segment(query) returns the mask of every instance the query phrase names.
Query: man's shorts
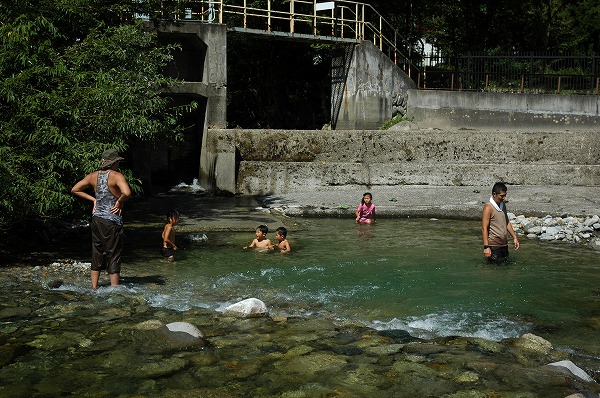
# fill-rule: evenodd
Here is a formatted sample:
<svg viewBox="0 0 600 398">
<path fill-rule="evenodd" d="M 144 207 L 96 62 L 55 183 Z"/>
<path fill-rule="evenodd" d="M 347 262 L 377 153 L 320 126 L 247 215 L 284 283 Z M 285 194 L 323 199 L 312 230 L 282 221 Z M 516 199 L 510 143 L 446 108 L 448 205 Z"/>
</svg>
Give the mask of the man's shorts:
<svg viewBox="0 0 600 398">
<path fill-rule="evenodd" d="M 491 256 L 487 258 L 489 262 L 498 263 L 504 263 L 508 261 L 509 252 L 508 250 L 508 246 L 498 246 L 494 247 L 490 247 L 491 251 Z"/>
<path fill-rule="evenodd" d="M 121 254 L 124 242 L 123 235 L 123 227 L 109 220 L 104 219 L 100 217 L 94 216 L 90 224 L 92 235 L 92 260 L 91 271 L 98 271 L 106 270 L 110 274 L 120 273 L 121 263 Z"/>
<path fill-rule="evenodd" d="M 164 258 L 168 258 L 174 256 L 174 251 L 172 248 L 168 248 L 162 247 L 161 250 L 162 255 Z"/>
</svg>

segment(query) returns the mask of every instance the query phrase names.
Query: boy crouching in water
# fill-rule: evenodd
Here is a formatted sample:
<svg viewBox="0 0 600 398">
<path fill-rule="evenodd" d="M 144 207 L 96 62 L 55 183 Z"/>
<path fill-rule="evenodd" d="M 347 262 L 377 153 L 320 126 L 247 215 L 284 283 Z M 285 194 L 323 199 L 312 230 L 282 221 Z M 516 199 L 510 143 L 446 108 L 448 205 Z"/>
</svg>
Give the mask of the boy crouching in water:
<svg viewBox="0 0 600 398">
<path fill-rule="evenodd" d="M 162 255 L 166 260 L 170 262 L 174 261 L 174 253 L 177 249 L 177 246 L 175 244 L 175 232 L 174 228 L 179 222 L 179 214 L 177 210 L 170 210 L 167 214 L 167 221 L 162 234 L 163 242 L 162 249 Z"/>
<path fill-rule="evenodd" d="M 268 227 L 265 225 L 260 225 L 255 229 L 256 237 L 249 246 L 245 246 L 243 249 L 253 248 L 259 251 L 265 251 L 274 249 L 272 242 L 266 238 L 268 231 Z"/>
<path fill-rule="evenodd" d="M 287 239 L 287 229 L 283 226 L 276 229 L 275 235 L 278 242 L 276 246 L 280 251 L 282 253 L 288 253 L 292 250 L 291 249 L 290 245 Z"/>
</svg>

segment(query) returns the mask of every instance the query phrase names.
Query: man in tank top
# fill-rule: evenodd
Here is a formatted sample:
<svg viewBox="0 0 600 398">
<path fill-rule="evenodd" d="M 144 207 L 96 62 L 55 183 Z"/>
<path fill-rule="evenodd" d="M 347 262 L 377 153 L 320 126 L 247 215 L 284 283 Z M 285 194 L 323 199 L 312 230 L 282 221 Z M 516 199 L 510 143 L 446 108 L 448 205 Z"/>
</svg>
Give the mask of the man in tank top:
<svg viewBox="0 0 600 398">
<path fill-rule="evenodd" d="M 91 276 L 92 288 L 97 289 L 101 271 L 106 270 L 109 275 L 111 285 L 115 286 L 119 284 L 121 261 L 121 254 L 123 246 L 123 223 L 121 214 L 124 204 L 131 195 L 131 190 L 124 176 L 119 171 L 119 162 L 124 159 L 118 155 L 117 150 L 109 149 L 103 152 L 101 161 L 99 166 L 101 170 L 90 173 L 80 181 L 74 185 L 71 191 L 73 195 L 93 202 L 93 216 L 90 225 L 92 233 L 92 255 Z M 85 191 L 91 188 L 95 192 L 93 196 Z"/>
<path fill-rule="evenodd" d="M 506 206 L 504 202 L 507 192 L 507 188 L 505 184 L 501 182 L 497 182 L 492 189 L 492 195 L 488 203 L 484 205 L 482 213 L 482 235 L 484 247 L 484 254 L 491 262 L 505 262 L 508 258 L 508 243 L 507 234 L 512 236 L 515 250 L 518 250 L 520 246 L 517 236 L 508 218 Z"/>
</svg>

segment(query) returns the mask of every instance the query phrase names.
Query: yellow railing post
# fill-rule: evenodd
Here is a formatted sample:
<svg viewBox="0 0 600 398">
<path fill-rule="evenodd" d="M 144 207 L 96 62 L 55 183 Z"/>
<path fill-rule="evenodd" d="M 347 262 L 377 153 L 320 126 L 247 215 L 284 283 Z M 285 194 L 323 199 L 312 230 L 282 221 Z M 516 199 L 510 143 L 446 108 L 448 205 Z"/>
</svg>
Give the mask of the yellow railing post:
<svg viewBox="0 0 600 398">
<path fill-rule="evenodd" d="M 361 35 L 361 39 L 364 40 L 365 38 L 365 6 L 363 3 L 362 8 L 362 20 Z"/>
<path fill-rule="evenodd" d="M 270 33 L 272 29 L 271 26 L 271 0 L 268 0 L 267 5 L 268 8 L 267 13 L 268 30 Z"/>
<path fill-rule="evenodd" d="M 344 7 L 341 7 L 340 12 L 340 17 L 341 21 L 340 24 L 340 37 L 343 38 L 344 38 L 344 29 L 345 25 L 344 14 Z"/>
<path fill-rule="evenodd" d="M 164 18 L 179 20 L 184 19 L 197 19 L 210 23 L 216 22 L 220 24 L 227 23 L 227 18 L 231 15 L 237 19 L 241 15 L 243 23 L 237 26 L 246 29 L 264 30 L 265 18 L 267 23 L 265 33 L 270 33 L 277 29 L 285 33 L 286 19 L 289 24 L 289 32 L 292 37 L 296 36 L 296 18 L 302 23 L 301 31 L 305 33 L 306 25 L 313 24 L 313 34 L 317 40 L 319 35 L 351 41 L 372 40 L 373 44 L 390 57 L 397 66 L 400 62 L 412 65 L 417 73 L 418 68 L 411 63 L 410 44 L 408 43 L 408 57 L 398 47 L 398 40 L 405 40 L 380 13 L 369 4 L 353 0 L 282 0 L 289 2 L 289 14 L 286 15 L 287 10 L 279 8 L 272 0 L 268 0 L 260 5 L 248 4 L 248 0 L 229 0 L 229 4 L 221 0 L 170 0 L 157 0 L 154 12 L 160 14 Z M 318 12 L 331 9 L 331 13 L 319 15 Z M 312 3 L 313 10 L 309 11 Z"/>
<path fill-rule="evenodd" d="M 394 30 L 394 64 L 397 65 L 397 32 L 398 31 Z"/>
<path fill-rule="evenodd" d="M 379 44 L 380 51 L 383 51 L 383 39 L 382 35 L 383 25 L 382 18 L 380 15 L 379 20 L 379 40 L 380 46 Z"/>
<path fill-rule="evenodd" d="M 294 0 L 290 0 L 290 32 L 293 36 L 294 32 L 294 12 L 295 14 L 294 7 Z"/>
<path fill-rule="evenodd" d="M 316 0 L 313 0 L 313 35 L 316 36 L 317 34 L 317 23 L 316 4 Z"/>
<path fill-rule="evenodd" d="M 355 40 L 359 40 L 360 36 L 359 29 L 359 7 L 357 2 L 355 5 Z"/>
<path fill-rule="evenodd" d="M 335 5 L 331 10 L 331 36 L 334 37 L 335 37 Z"/>
</svg>

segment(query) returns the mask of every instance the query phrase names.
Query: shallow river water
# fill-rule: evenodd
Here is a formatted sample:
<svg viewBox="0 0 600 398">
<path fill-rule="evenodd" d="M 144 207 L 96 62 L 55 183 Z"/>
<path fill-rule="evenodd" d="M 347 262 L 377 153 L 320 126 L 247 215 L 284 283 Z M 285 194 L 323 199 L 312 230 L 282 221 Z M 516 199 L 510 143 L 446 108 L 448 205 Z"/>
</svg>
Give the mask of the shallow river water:
<svg viewBox="0 0 600 398">
<path fill-rule="evenodd" d="M 510 355 L 503 342 L 531 333 L 548 340 L 558 353 L 554 359 L 570 358 L 596 379 L 600 371 L 600 269 L 597 252 L 580 245 L 531 241 L 521 236 L 521 250 L 511 250 L 511 262 L 494 267 L 483 260 L 478 222 L 422 219 L 382 220 L 375 226 L 361 226 L 344 219 L 301 219 L 303 230 L 289 232 L 292 254 L 263 253 L 242 250 L 254 237 L 253 231 L 208 233 L 205 243 L 179 233 L 175 263 L 164 262 L 159 255 L 160 232 L 129 232 L 122 272 L 122 287 L 111 288 L 103 275 L 100 290 L 91 292 L 87 265 L 69 260 L 87 261 L 87 248 L 49 254 L 49 266 L 20 266 L 0 268 L 2 289 L 0 311 L 0 397 L 98 396 L 314 397 L 337 396 L 559 397 L 567 395 L 574 386 L 544 379 L 527 373 L 533 362 Z M 208 343 L 200 349 L 180 350 L 157 347 L 137 336 L 136 325 L 149 320 L 190 322 L 200 327 Z M 235 320 L 220 315 L 223 307 L 251 296 L 266 302 L 271 318 Z M 501 366 L 518 366 L 503 376 L 488 375 L 473 363 L 488 362 Z M 418 340 L 437 347 L 424 353 L 408 343 Z M 495 349 L 477 347 L 478 337 L 498 344 Z M 391 346 L 403 346 L 387 353 L 376 351 Z M 401 382 L 400 374 L 414 376 Z"/>
</svg>

